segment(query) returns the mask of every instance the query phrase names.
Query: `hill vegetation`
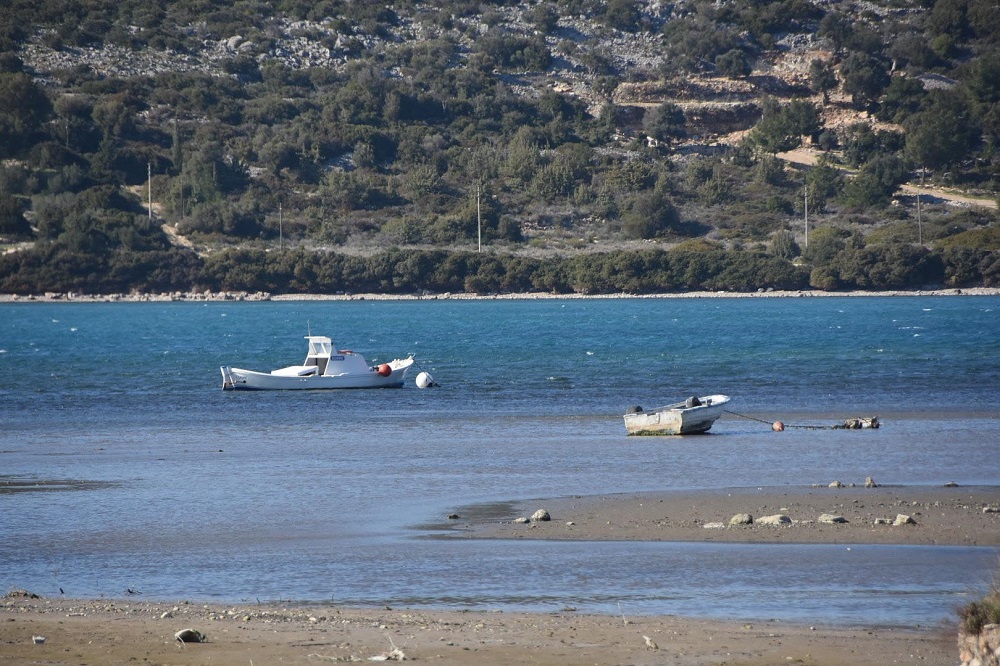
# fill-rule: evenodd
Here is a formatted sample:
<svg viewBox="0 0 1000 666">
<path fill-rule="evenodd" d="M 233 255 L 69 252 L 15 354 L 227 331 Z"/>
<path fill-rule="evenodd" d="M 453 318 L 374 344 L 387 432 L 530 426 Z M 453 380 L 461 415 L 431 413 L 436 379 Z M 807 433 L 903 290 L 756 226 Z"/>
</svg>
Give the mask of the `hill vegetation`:
<svg viewBox="0 0 1000 666">
<path fill-rule="evenodd" d="M 12 0 L 0 15 L 0 293 L 239 290 L 281 293 L 452 292 L 650 293 L 695 289 L 894 289 L 936 286 L 1000 286 L 1000 238 L 996 208 L 1000 182 L 1000 10 L 995 0 L 754 0 L 749 2 L 618 0 L 493 1 L 433 0 L 382 5 L 346 0 L 157 0 L 73 3 L 62 0 Z M 945 192 L 962 193 L 966 203 L 953 205 Z M 809 159 L 788 161 L 790 150 Z"/>
</svg>

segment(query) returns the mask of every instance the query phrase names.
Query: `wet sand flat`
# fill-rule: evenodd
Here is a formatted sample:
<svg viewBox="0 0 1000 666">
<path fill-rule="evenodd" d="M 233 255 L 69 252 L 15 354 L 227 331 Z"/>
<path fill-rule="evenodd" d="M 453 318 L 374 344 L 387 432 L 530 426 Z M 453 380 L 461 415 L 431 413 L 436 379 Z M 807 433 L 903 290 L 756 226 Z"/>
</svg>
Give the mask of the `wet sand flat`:
<svg viewBox="0 0 1000 666">
<path fill-rule="evenodd" d="M 896 486 L 867 488 L 862 484 L 837 488 L 817 487 L 744 488 L 707 491 L 669 491 L 551 498 L 496 505 L 467 507 L 449 527 L 473 538 L 738 542 L 757 543 L 840 543 L 924 545 L 1000 546 L 1000 487 L 908 487 Z M 788 523 L 762 524 L 763 517 L 786 516 Z M 740 513 L 752 517 L 752 524 L 729 524 Z M 530 521 L 532 514 L 542 509 L 550 515 L 548 521 Z M 843 520 L 831 523 L 821 522 L 823 515 Z M 906 515 L 911 522 L 895 523 Z"/>
<path fill-rule="evenodd" d="M 168 666 L 209 664 L 229 666 L 366 662 L 403 659 L 446 666 L 475 663 L 505 665 L 649 664 L 758 666 L 785 664 L 873 666 L 887 664 L 954 664 L 958 655 L 955 623 L 932 627 L 830 627 L 772 621 L 754 623 L 697 620 L 671 616 L 583 615 L 570 609 L 549 613 L 340 608 L 332 605 L 258 604 L 206 604 L 195 602 L 147 602 L 138 597 L 112 600 L 39 599 L 12 592 L 0 604 L 0 664 L 84 665 L 146 663 Z M 809 488 L 634 493 L 602 496 L 554 498 L 468 507 L 460 516 L 443 522 L 461 538 L 615 539 L 813 543 L 872 543 L 1000 546 L 1000 491 L 995 487 L 881 487 Z M 205 634 L 205 643 L 180 643 L 174 634 L 189 628 Z M 549 521 L 518 523 L 513 519 L 542 509 L 550 513 Z M 760 525 L 759 518 L 780 513 L 794 522 L 781 526 Z M 729 518 L 742 512 L 754 516 L 754 524 L 728 526 Z M 825 524 L 817 521 L 822 512 L 840 516 L 848 522 Z M 910 515 L 914 524 L 892 525 L 899 514 Z"/>
</svg>

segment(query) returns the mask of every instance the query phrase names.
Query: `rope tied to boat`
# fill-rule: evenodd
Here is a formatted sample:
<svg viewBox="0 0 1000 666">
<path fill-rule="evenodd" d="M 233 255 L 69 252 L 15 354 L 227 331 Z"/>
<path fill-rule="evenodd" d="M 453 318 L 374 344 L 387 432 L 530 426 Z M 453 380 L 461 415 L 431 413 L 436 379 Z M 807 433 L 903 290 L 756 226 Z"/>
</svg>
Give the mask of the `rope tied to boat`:
<svg viewBox="0 0 1000 666">
<path fill-rule="evenodd" d="M 769 425 L 775 431 L 782 431 L 787 428 L 794 428 L 820 430 L 825 429 L 875 429 L 879 428 L 880 424 L 877 417 L 861 418 L 854 418 L 846 420 L 841 424 L 829 425 L 801 424 L 790 424 L 779 421 L 770 421 L 744 414 L 739 413 L 729 410 L 723 410 L 727 413 L 742 418 Z"/>
</svg>

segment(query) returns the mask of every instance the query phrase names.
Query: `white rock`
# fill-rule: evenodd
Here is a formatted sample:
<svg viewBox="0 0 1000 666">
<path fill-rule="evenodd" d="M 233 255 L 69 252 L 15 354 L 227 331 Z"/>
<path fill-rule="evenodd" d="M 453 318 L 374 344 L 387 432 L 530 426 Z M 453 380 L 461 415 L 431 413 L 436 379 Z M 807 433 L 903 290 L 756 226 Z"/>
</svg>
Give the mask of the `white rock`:
<svg viewBox="0 0 1000 666">
<path fill-rule="evenodd" d="M 546 509 L 539 509 L 532 514 L 531 519 L 532 522 L 540 522 L 552 520 L 549 514 Z"/>
<path fill-rule="evenodd" d="M 736 514 L 730 518 L 729 523 L 730 526 L 741 525 L 751 525 L 754 521 L 752 515 L 747 513 L 739 513 L 741 514 Z"/>
<path fill-rule="evenodd" d="M 187 628 L 179 631 L 175 633 L 175 639 L 181 642 L 188 643 L 200 643 L 205 641 L 205 635 L 195 629 Z"/>
<path fill-rule="evenodd" d="M 824 513 L 820 515 L 817 519 L 819 523 L 834 524 L 839 524 L 848 523 L 849 521 L 843 517 L 838 515 Z"/>
<path fill-rule="evenodd" d="M 892 525 L 896 526 L 911 524 L 916 524 L 916 522 L 911 516 L 904 514 L 898 514 Z"/>
<path fill-rule="evenodd" d="M 789 516 L 782 514 L 771 515 L 762 517 L 756 520 L 756 524 L 763 525 L 788 525 L 793 522 Z"/>
</svg>

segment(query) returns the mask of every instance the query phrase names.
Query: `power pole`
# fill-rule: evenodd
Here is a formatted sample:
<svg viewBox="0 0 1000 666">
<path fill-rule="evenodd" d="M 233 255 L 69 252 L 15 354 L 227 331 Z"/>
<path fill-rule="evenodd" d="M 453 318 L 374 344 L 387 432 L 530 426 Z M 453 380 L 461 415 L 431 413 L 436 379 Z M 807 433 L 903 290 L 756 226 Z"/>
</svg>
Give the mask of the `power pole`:
<svg viewBox="0 0 1000 666">
<path fill-rule="evenodd" d="M 805 229 L 804 248 L 807 250 L 808 246 L 808 185 L 807 184 L 804 188 L 804 225 Z"/>
<path fill-rule="evenodd" d="M 152 206 L 151 183 L 151 162 L 147 162 L 147 178 L 148 200 L 148 211 L 149 221 L 152 222 Z"/>
<path fill-rule="evenodd" d="M 279 251 L 283 251 L 283 242 L 282 221 L 282 205 L 279 201 Z"/>
<path fill-rule="evenodd" d="M 480 203 L 481 195 L 481 186 L 477 181 L 477 222 L 478 244 L 478 252 L 482 253 L 482 244 L 481 221 L 481 207 Z"/>
<path fill-rule="evenodd" d="M 916 196 L 917 215 L 918 231 L 918 244 L 922 245 L 922 222 L 921 215 L 920 192 L 919 189 Z M 921 187 L 924 187 L 924 177 L 925 171 L 923 167 L 921 167 Z"/>
</svg>

